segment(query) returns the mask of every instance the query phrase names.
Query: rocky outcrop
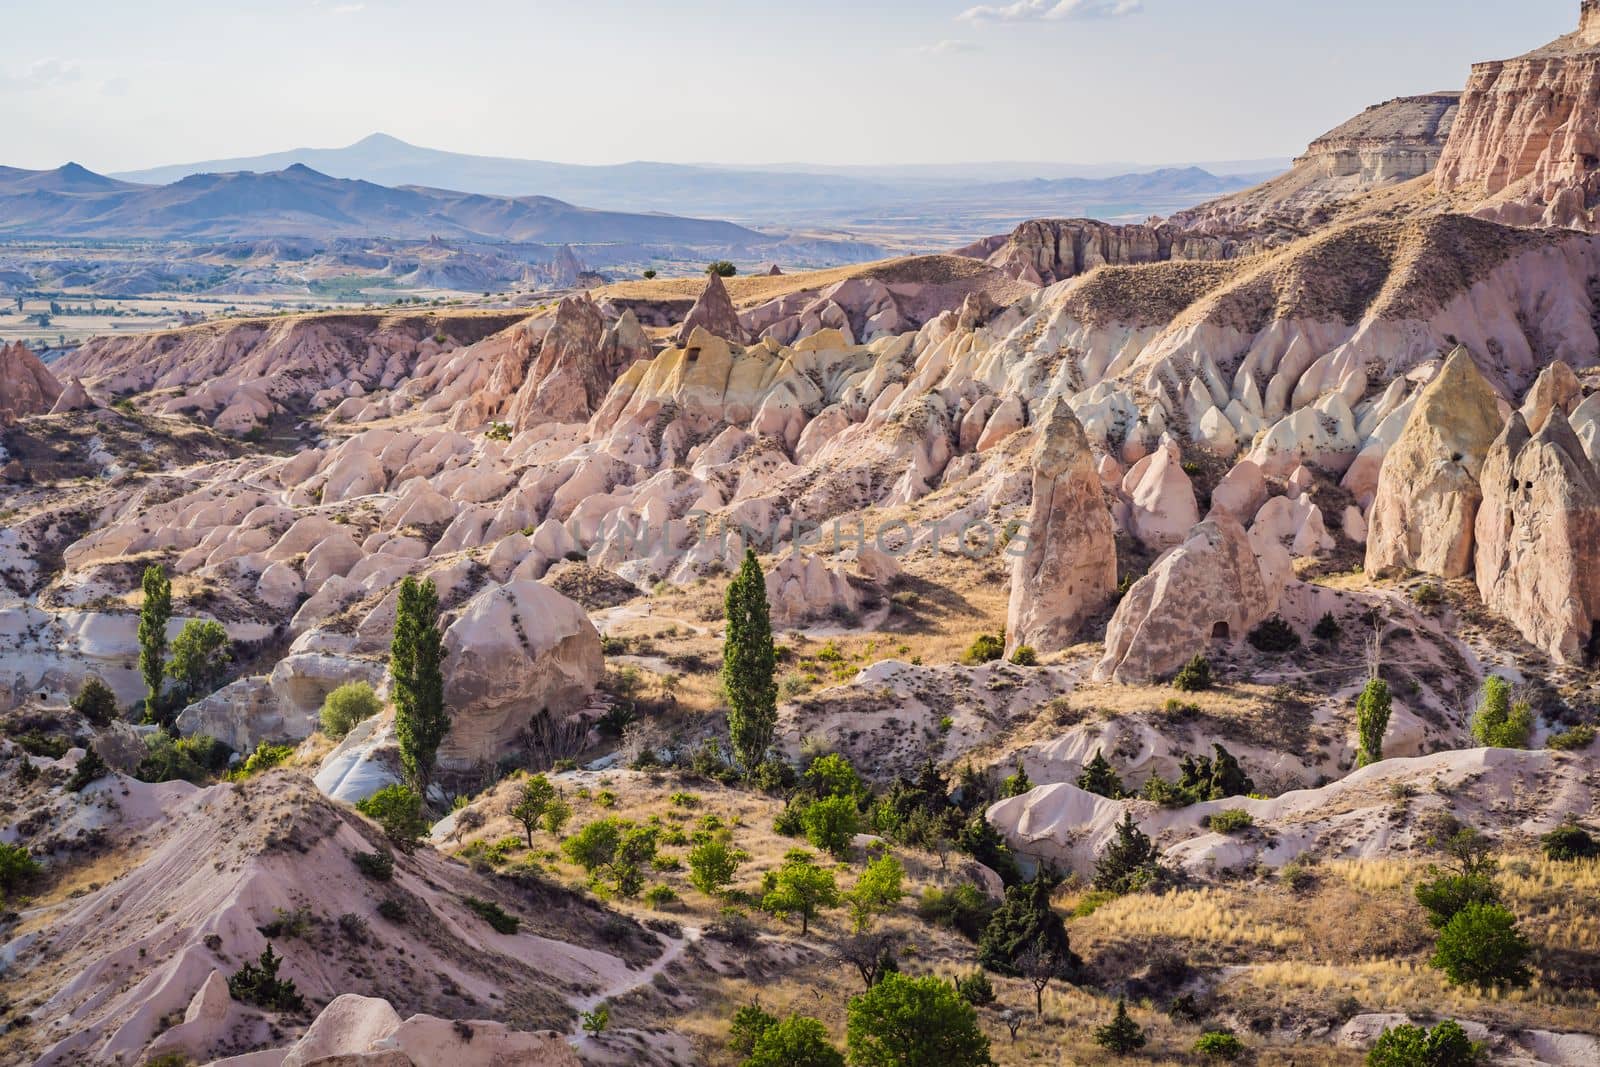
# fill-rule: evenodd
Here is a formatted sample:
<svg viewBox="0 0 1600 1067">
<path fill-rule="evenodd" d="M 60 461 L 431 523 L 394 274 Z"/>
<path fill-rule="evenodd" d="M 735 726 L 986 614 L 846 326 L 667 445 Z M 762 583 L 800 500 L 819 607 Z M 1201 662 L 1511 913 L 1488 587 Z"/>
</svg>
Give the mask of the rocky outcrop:
<svg viewBox="0 0 1600 1067">
<path fill-rule="evenodd" d="M 696 328 L 703 328 L 714 335 L 737 344 L 745 343 L 746 333 L 721 276 L 711 271 L 705 287 L 681 325 L 677 336 L 678 344 L 686 344 Z"/>
<path fill-rule="evenodd" d="M 0 426 L 7 425 L 24 416 L 49 413 L 64 390 L 50 371 L 25 344 L 18 342 L 10 345 L 0 345 Z"/>
<path fill-rule="evenodd" d="M 536 714 L 543 710 L 560 719 L 583 708 L 605 671 L 599 636 L 583 609 L 546 585 L 533 580 L 518 580 L 502 585 L 490 585 L 469 600 L 445 633 L 445 703 L 452 716 L 451 728 L 439 751 L 441 766 L 458 769 L 499 759 Z"/>
<path fill-rule="evenodd" d="M 50 409 L 50 414 L 60 414 L 93 409 L 97 406 L 78 377 L 72 376 L 68 380 L 54 404 Z"/>
<path fill-rule="evenodd" d="M 1123 683 L 1145 683 L 1170 675 L 1213 643 L 1237 641 L 1274 610 L 1257 557 L 1243 527 L 1228 511 L 1216 508 L 1207 520 L 1195 526 L 1183 543 L 1160 558 L 1145 576 L 1134 583 L 1120 604 L 1107 629 L 1105 655 L 1095 669 L 1095 678 Z"/>
<path fill-rule="evenodd" d="M 578 1067 L 582 1064 L 563 1036 L 552 1031 L 516 1031 L 497 1021 L 461 1021 L 419 1014 L 403 1020 L 387 1000 L 346 993 L 328 1003 L 297 1043 L 280 1051 L 282 1067 L 362 1063 L 390 1067 L 420 1067 L 447 1063 L 454 1067 L 495 1067 L 513 1063 L 530 1067 Z"/>
<path fill-rule="evenodd" d="M 862 608 L 862 596 L 841 568 L 829 565 L 815 556 L 792 551 L 764 574 L 773 627 L 784 628 L 798 626 L 808 621 L 828 619 L 847 620 Z"/>
<path fill-rule="evenodd" d="M 1167 225 L 1119 225 L 1087 219 L 1043 219 L 1022 223 L 999 247 L 987 253 L 986 263 L 1020 280 L 1045 285 L 1084 274 L 1102 265 L 1130 265 L 1160 262 L 1172 259 L 1211 260 L 1229 258 L 1233 249 L 1220 239 L 1184 233 Z"/>
<path fill-rule="evenodd" d="M 1414 570 L 1455 578 L 1471 570 L 1473 529 L 1482 495 L 1479 480 L 1484 461 L 1502 425 L 1497 396 L 1465 348 L 1456 348 L 1436 378 L 1423 389 L 1396 443 L 1388 449 L 1380 469 L 1377 491 L 1369 517 L 1365 567 L 1372 574 Z"/>
<path fill-rule="evenodd" d="M 1562 663 L 1582 663 L 1593 655 L 1600 624 L 1600 477 L 1560 409 L 1552 410 L 1539 432 L 1531 434 L 1521 412 L 1514 413 L 1484 462 L 1482 474 L 1483 500 L 1476 522 L 1476 581 L 1486 606 L 1511 620 L 1528 640 Z"/>
<path fill-rule="evenodd" d="M 528 334 L 505 355 L 489 389 L 490 395 L 514 392 L 507 409 L 507 419 L 518 433 L 544 422 L 581 422 L 587 420 L 603 401 L 614 380 L 627 366 L 652 354 L 651 344 L 633 314 L 627 311 L 609 327 L 597 305 L 585 294 L 561 299 L 552 324 L 537 341 L 537 354 L 533 354 L 534 336 Z"/>
<path fill-rule="evenodd" d="M 1103 609 L 1115 590 L 1117 577 L 1114 529 L 1087 437 L 1067 404 L 1057 403 L 1046 417 L 1033 453 L 1032 498 L 1027 523 L 1025 548 L 1013 563 L 1007 629 L 1011 649 L 1026 644 L 1042 652 L 1057 651 L 1075 642 L 1086 619 Z"/>
<path fill-rule="evenodd" d="M 1348 184 L 1362 190 L 1419 177 L 1436 169 L 1459 109 L 1462 93 L 1452 91 L 1398 98 L 1370 107 L 1354 118 L 1314 140 L 1295 164 L 1323 180 L 1356 179 Z"/>
<path fill-rule="evenodd" d="M 1481 198 L 1477 213 L 1509 224 L 1566 226 L 1593 231 L 1597 229 L 1595 207 L 1600 198 L 1600 46 L 1600 8 L 1584 0 L 1580 30 L 1519 58 L 1475 64 L 1435 178 L 1439 191 L 1460 198 Z"/>
</svg>

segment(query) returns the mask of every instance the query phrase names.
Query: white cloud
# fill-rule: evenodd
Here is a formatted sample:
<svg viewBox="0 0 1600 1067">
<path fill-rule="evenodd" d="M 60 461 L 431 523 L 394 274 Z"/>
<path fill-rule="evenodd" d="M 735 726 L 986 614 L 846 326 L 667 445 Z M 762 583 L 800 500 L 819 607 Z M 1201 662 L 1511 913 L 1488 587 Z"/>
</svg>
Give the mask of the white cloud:
<svg viewBox="0 0 1600 1067">
<path fill-rule="evenodd" d="M 20 70 L 0 71 L 0 88 L 30 91 L 54 88 L 77 82 L 81 79 L 82 73 L 77 63 L 53 58 L 37 60 Z"/>
<path fill-rule="evenodd" d="M 1003 5 L 982 4 L 968 9 L 956 17 L 961 21 L 982 22 L 1001 22 L 1109 18 L 1131 15 L 1142 9 L 1142 0 L 1016 0 L 1012 3 Z"/>
<path fill-rule="evenodd" d="M 981 50 L 980 46 L 974 42 L 954 39 L 946 39 L 933 43 L 920 46 L 915 50 L 921 54 L 932 55 L 946 55 L 977 52 Z"/>
<path fill-rule="evenodd" d="M 340 15 L 355 14 L 361 12 L 365 7 L 365 3 L 346 3 L 337 5 L 331 8 L 331 13 L 335 15 Z"/>
</svg>

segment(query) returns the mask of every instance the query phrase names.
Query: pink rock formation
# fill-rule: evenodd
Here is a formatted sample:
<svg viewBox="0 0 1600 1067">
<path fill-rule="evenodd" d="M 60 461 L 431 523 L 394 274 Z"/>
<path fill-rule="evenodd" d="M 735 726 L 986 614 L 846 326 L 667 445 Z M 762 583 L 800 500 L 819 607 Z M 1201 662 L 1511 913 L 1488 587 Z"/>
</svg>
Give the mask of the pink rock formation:
<svg viewBox="0 0 1600 1067">
<path fill-rule="evenodd" d="M 1600 625 L 1600 473 L 1589 460 L 1564 413 L 1555 408 L 1537 433 L 1531 435 L 1521 413 L 1515 412 L 1485 459 L 1482 471 L 1483 502 L 1476 519 L 1476 581 L 1485 605 L 1511 620 L 1528 640 L 1562 663 L 1581 663 L 1593 656 Z"/>
<path fill-rule="evenodd" d="M 609 329 L 597 306 L 586 294 L 564 298 L 558 305 L 554 322 L 540 340 L 536 356 L 531 354 L 531 341 L 523 340 L 504 356 L 489 391 L 514 390 L 507 417 L 517 433 L 546 421 L 583 422 L 599 407 L 617 376 L 631 364 L 652 354 L 650 342 L 631 312 L 627 312 Z"/>
<path fill-rule="evenodd" d="M 708 275 L 706 286 L 680 327 L 677 338 L 679 344 L 685 344 L 696 328 L 703 328 L 714 335 L 738 344 L 744 343 L 747 336 L 721 276 L 714 272 Z"/>
<path fill-rule="evenodd" d="M 1437 377 L 1422 391 L 1397 441 L 1385 454 L 1370 515 L 1365 567 L 1372 574 L 1415 569 L 1448 577 L 1459 577 L 1471 570 L 1474 521 L 1483 495 L 1478 482 L 1485 458 L 1502 425 L 1497 396 L 1464 348 L 1456 348 Z"/>
<path fill-rule="evenodd" d="M 1074 643 L 1084 622 L 1107 605 L 1117 582 L 1115 534 L 1087 438 L 1067 403 L 1056 403 L 1046 418 L 1033 454 L 1032 500 L 1028 517 L 1026 548 L 1013 562 L 1007 631 L 1010 648 L 1026 644 L 1041 652 L 1056 651 Z"/>
<path fill-rule="evenodd" d="M 985 257 L 988 264 L 1017 278 L 1037 284 L 1048 284 L 1083 274 L 1103 265 L 1125 265 L 1159 262 L 1175 258 L 1209 260 L 1228 258 L 1229 248 L 1221 241 L 1213 238 L 1182 234 L 1169 226 L 1118 225 L 1085 219 L 1046 219 L 1025 222 Z M 969 252 L 983 251 L 977 245 Z"/>
<path fill-rule="evenodd" d="M 1095 669 L 1095 678 L 1123 683 L 1146 683 L 1172 674 L 1214 641 L 1235 642 L 1273 611 L 1274 605 L 1263 579 L 1261 566 L 1243 527 L 1227 510 L 1215 509 L 1207 520 L 1195 526 L 1183 543 L 1160 558 L 1148 573 L 1133 585 L 1120 604 L 1107 629 L 1105 655 Z"/>
<path fill-rule="evenodd" d="M 5 425 L 25 416 L 49 412 L 63 392 L 62 387 L 50 371 L 25 344 L 19 342 L 9 345 L 0 345 L 0 425 Z"/>
</svg>

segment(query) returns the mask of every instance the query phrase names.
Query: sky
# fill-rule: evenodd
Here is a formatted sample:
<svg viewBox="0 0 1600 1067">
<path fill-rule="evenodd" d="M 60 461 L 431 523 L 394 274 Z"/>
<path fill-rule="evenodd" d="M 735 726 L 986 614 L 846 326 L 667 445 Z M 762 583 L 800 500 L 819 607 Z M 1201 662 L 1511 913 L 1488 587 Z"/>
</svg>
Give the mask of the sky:
<svg viewBox="0 0 1600 1067">
<path fill-rule="evenodd" d="M 381 131 L 430 148 L 586 164 L 647 160 L 749 164 L 792 162 L 871 165 L 1002 160 L 1161 163 L 1289 156 L 1364 107 L 1392 97 L 1464 85 L 1471 62 L 1520 54 L 1577 27 L 1578 0 L 1014 0 L 788 0 L 184 0 L 0 0 L 0 164 L 43 169 L 72 160 L 102 172 L 291 149 L 340 146 Z"/>
</svg>

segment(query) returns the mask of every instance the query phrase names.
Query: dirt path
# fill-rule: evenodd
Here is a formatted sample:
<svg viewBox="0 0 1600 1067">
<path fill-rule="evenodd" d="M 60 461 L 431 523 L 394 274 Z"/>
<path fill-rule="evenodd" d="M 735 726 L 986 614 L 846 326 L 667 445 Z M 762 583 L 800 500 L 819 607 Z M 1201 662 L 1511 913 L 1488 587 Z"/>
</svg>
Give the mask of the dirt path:
<svg viewBox="0 0 1600 1067">
<path fill-rule="evenodd" d="M 659 957 L 641 970 L 629 971 L 610 984 L 595 992 L 571 1001 L 572 1006 L 580 1013 L 592 1011 L 601 1004 L 626 995 L 652 982 L 654 978 L 682 956 L 688 947 L 700 939 L 703 931 L 697 927 L 684 927 L 682 937 L 668 940 L 668 945 Z M 575 1047 L 582 1048 L 590 1039 L 581 1032 L 581 1020 L 568 1031 Z"/>
</svg>

